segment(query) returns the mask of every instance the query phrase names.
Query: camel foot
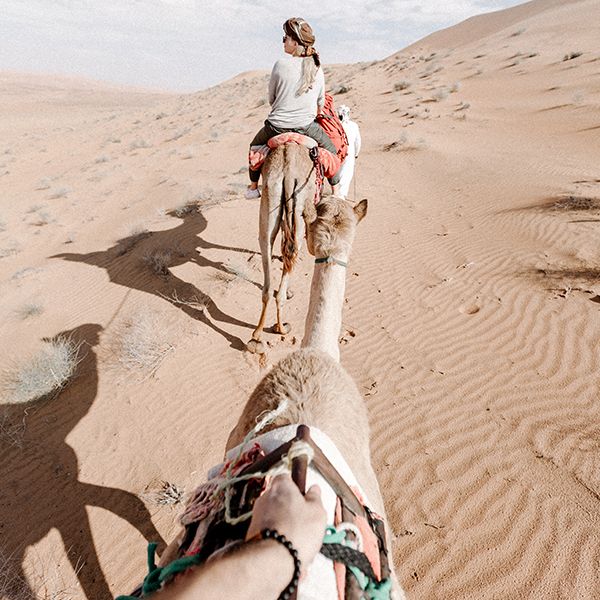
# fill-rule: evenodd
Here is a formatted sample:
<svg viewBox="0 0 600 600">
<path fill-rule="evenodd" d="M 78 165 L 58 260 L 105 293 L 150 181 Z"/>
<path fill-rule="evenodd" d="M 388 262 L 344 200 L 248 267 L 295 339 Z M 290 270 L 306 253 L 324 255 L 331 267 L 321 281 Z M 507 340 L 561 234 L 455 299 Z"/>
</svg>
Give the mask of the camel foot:
<svg viewBox="0 0 600 600">
<path fill-rule="evenodd" d="M 247 343 L 246 348 L 250 353 L 257 354 L 261 355 L 265 353 L 265 347 L 262 341 L 253 338 Z"/>
<path fill-rule="evenodd" d="M 286 298 L 289 300 L 293 298 L 294 297 L 294 293 L 292 290 L 288 289 L 286 292 Z M 279 294 L 278 290 L 274 290 L 273 293 L 273 297 L 276 298 L 277 298 L 278 292 Z"/>
<path fill-rule="evenodd" d="M 288 334 L 291 330 L 291 325 L 288 323 L 283 323 L 281 327 L 277 322 L 273 327 L 274 332 L 278 334 L 284 335 Z"/>
</svg>

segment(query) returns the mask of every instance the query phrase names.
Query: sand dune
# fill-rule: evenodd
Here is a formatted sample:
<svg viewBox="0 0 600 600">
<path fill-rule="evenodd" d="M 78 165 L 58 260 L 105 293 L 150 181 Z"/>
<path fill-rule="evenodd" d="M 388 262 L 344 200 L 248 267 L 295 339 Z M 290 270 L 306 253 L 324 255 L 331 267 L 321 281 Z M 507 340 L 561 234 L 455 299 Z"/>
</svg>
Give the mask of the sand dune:
<svg viewBox="0 0 600 600">
<path fill-rule="evenodd" d="M 398 575 L 411 599 L 593 599 L 600 596 L 600 418 L 598 373 L 599 310 L 600 128 L 600 1 L 538 1 L 482 16 L 434 34 L 383 61 L 327 67 L 327 84 L 351 109 L 361 128 L 365 146 L 357 164 L 355 198 L 369 197 L 369 215 L 359 229 L 349 270 L 341 345 L 342 361 L 364 392 L 371 419 L 373 458 L 390 516 Z M 57 398 L 31 413 L 21 431 L 23 409 L 2 400 L 0 522 L 3 555 L 37 593 L 103 599 L 129 590 L 144 575 L 146 537 L 172 537 L 178 508 L 159 504 L 156 495 L 164 480 L 189 491 L 222 456 L 227 435 L 264 369 L 300 344 L 313 264 L 304 253 L 291 280 L 296 294 L 286 310 L 294 331 L 285 339 L 270 333 L 267 366 L 242 350 L 259 315 L 261 270 L 257 238 L 257 203 L 244 200 L 246 144 L 266 116 L 266 73 L 252 72 L 190 96 L 158 94 L 9 73 L 0 76 L 0 331 L 6 349 L 0 367 L 13 372 L 53 337 L 68 332 L 86 344 L 78 378 Z M 143 351 L 134 361 L 130 344 Z"/>
</svg>

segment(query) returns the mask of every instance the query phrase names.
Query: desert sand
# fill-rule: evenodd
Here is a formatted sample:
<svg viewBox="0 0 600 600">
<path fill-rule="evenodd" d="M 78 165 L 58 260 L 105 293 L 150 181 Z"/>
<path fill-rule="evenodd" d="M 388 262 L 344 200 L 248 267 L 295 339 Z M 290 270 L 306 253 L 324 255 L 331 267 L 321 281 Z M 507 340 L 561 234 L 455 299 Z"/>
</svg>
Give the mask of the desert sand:
<svg viewBox="0 0 600 600">
<path fill-rule="evenodd" d="M 433 35 L 379 62 L 327 66 L 325 78 L 338 103 L 348 103 L 364 137 L 351 199 L 369 198 L 369 215 L 359 227 L 347 278 L 340 360 L 364 392 L 372 430 L 372 454 L 389 515 L 397 573 L 410 599 L 592 599 L 600 597 L 600 354 L 600 1 L 537 0 L 511 9 L 474 18 Z M 266 72 L 253 72 L 192 95 L 150 93 L 65 78 L 9 73 L 0 74 L 0 330 L 4 350 L 0 362 L 5 383 L 53 338 L 66 334 L 83 343 L 76 378 L 53 400 L 15 404 L 4 386 L 0 419 L 0 536 L 3 597 L 28 598 L 6 590 L 22 577 L 39 598 L 102 599 L 130 591 L 144 577 L 147 539 L 171 539 L 177 529 L 180 492 L 190 491 L 223 456 L 225 442 L 251 390 L 268 368 L 301 342 L 313 263 L 304 249 L 291 281 L 296 296 L 287 304 L 288 336 L 264 335 L 269 344 L 265 365 L 243 349 L 259 316 L 262 276 L 257 238 L 258 201 L 245 200 L 247 143 L 266 117 Z"/>
</svg>

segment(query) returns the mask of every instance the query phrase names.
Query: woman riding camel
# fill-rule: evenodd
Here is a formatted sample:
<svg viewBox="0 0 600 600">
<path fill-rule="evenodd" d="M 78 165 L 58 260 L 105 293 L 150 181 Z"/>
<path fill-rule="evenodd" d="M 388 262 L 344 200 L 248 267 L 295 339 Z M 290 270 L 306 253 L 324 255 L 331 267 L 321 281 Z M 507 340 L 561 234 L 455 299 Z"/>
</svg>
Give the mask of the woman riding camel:
<svg viewBox="0 0 600 600">
<path fill-rule="evenodd" d="M 265 145 L 270 138 L 282 133 L 295 132 L 303 134 L 316 140 L 319 145 L 335 155 L 336 149 L 333 143 L 322 128 L 315 120 L 325 101 L 325 80 L 318 53 L 314 48 L 315 38 L 311 27 L 303 18 L 290 18 L 283 25 L 284 33 L 283 42 L 286 55 L 275 63 L 270 78 L 268 91 L 271 110 L 264 125 L 251 142 L 251 147 Z M 260 198 L 258 186 L 260 170 L 249 169 L 251 183 L 246 193 L 247 198 Z M 337 173 L 329 179 L 334 196 L 338 190 L 339 177 Z"/>
</svg>

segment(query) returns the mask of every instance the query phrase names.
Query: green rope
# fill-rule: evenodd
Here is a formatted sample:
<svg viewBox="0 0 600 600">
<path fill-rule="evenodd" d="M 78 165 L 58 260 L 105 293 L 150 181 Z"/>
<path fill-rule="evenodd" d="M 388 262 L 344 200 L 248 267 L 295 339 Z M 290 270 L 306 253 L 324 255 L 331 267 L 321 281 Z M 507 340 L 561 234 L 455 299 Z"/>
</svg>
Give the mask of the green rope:
<svg viewBox="0 0 600 600">
<path fill-rule="evenodd" d="M 390 600 L 391 594 L 392 584 L 389 578 L 384 579 L 378 582 L 371 579 L 357 567 L 353 566 L 346 566 L 354 576 L 357 581 L 360 588 L 364 593 L 364 597 L 368 600 Z M 346 530 L 342 529 L 338 530 L 333 526 L 327 526 L 323 541 L 323 544 L 340 544 L 349 546 L 346 537 Z"/>
<path fill-rule="evenodd" d="M 165 582 L 170 580 L 178 574 L 200 563 L 199 554 L 184 557 L 177 559 L 163 567 L 157 567 L 155 560 L 157 543 L 149 543 L 147 551 L 147 557 L 148 573 L 144 579 L 142 586 L 142 597 L 145 597 L 159 590 Z M 391 592 L 391 582 L 388 578 L 378 582 L 371 579 L 358 568 L 354 566 L 347 567 L 356 579 L 367 600 L 389 600 Z M 349 546 L 346 536 L 346 530 L 342 529 L 338 530 L 333 526 L 327 526 L 324 535 L 323 544 L 340 544 Z M 133 596 L 118 596 L 115 600 L 139 600 Z"/>
<path fill-rule="evenodd" d="M 144 579 L 142 586 L 142 597 L 145 597 L 159 590 L 165 582 L 191 567 L 198 565 L 201 561 L 198 554 L 183 557 L 175 560 L 163 567 L 157 567 L 154 559 L 157 545 L 156 543 L 149 543 L 147 551 L 147 555 L 148 573 Z M 133 596 L 118 596 L 115 600 L 138 600 Z"/>
</svg>

